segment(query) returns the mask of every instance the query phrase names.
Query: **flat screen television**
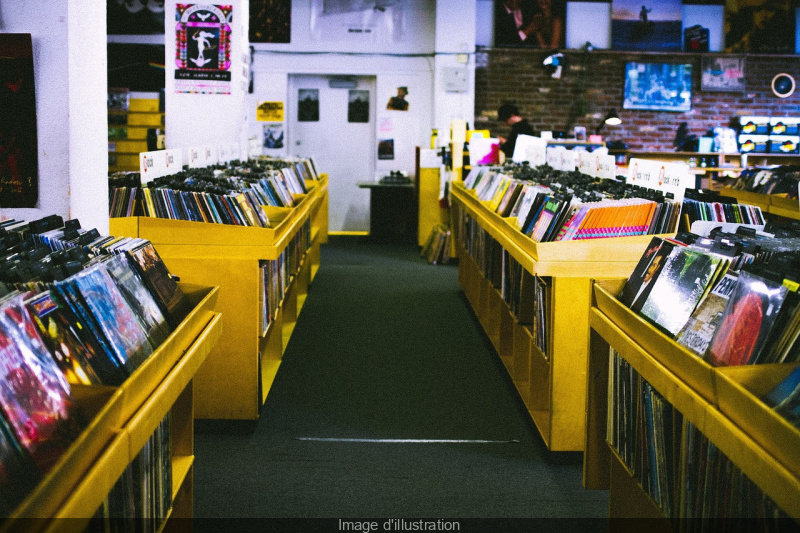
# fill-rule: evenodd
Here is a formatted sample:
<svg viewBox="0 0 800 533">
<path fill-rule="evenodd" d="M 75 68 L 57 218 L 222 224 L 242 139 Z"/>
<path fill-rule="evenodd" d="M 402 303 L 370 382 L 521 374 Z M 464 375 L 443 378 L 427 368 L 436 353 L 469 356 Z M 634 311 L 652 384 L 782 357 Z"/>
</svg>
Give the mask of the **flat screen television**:
<svg viewBox="0 0 800 533">
<path fill-rule="evenodd" d="M 691 110 L 692 64 L 652 63 L 628 62 L 625 67 L 625 79 L 623 108 L 627 109 L 684 112 Z"/>
</svg>

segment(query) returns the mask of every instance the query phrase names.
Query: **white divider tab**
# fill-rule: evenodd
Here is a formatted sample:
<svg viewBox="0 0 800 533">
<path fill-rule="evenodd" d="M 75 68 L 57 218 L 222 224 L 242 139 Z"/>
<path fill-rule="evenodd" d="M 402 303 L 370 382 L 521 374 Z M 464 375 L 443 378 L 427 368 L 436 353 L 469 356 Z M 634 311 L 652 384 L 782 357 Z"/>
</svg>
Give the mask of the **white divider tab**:
<svg viewBox="0 0 800 533">
<path fill-rule="evenodd" d="M 569 150 L 563 147 L 560 147 L 562 156 L 562 170 L 569 172 L 576 170 L 578 163 L 578 159 L 577 154 L 574 150 Z"/>
<path fill-rule="evenodd" d="M 229 145 L 220 145 L 218 151 L 219 155 L 218 159 L 220 163 L 227 163 L 231 161 L 231 156 L 229 152 Z"/>
<path fill-rule="evenodd" d="M 547 142 L 539 137 L 524 135 L 518 135 L 515 145 L 515 148 L 512 160 L 520 163 L 527 160 L 532 168 L 547 163 Z"/>
<path fill-rule="evenodd" d="M 602 179 L 615 179 L 617 174 L 615 157 L 613 155 L 603 154 L 598 154 L 595 156 L 596 162 L 596 177 Z"/>
<path fill-rule="evenodd" d="M 190 147 L 188 150 L 188 160 L 187 164 L 189 168 L 199 168 L 205 166 L 203 162 L 204 151 L 202 147 Z"/>
<path fill-rule="evenodd" d="M 561 170 L 562 161 L 560 151 L 557 149 L 562 147 L 550 146 L 546 146 L 546 163 L 551 167 L 556 170 Z"/>
<path fill-rule="evenodd" d="M 629 183 L 656 190 L 672 193 L 676 201 L 682 201 L 686 188 L 694 188 L 694 177 L 689 171 L 689 166 L 684 163 L 673 163 L 632 158 L 629 163 L 628 170 L 628 179 Z"/>
<path fill-rule="evenodd" d="M 165 156 L 165 166 L 167 170 L 166 175 L 173 174 L 181 171 L 183 166 L 183 153 L 181 149 L 170 149 L 164 150 Z"/>
<path fill-rule="evenodd" d="M 240 143 L 233 143 L 229 145 L 228 150 L 232 160 L 246 161 L 247 159 L 246 157 L 242 157 L 242 149 Z"/>
<path fill-rule="evenodd" d="M 219 158 L 218 151 L 216 147 L 208 146 L 203 147 L 205 164 L 204 166 L 208 166 L 216 164 L 219 162 Z"/>
<path fill-rule="evenodd" d="M 180 150 L 161 150 L 157 151 L 145 152 L 140 153 L 140 174 L 142 183 L 147 183 L 156 178 L 176 173 L 180 171 L 182 167 L 182 155 Z"/>
<path fill-rule="evenodd" d="M 596 158 L 592 154 L 592 153 L 585 150 L 580 150 L 574 153 L 578 156 L 578 169 L 580 173 L 594 178 L 598 177 L 597 172 Z"/>
<path fill-rule="evenodd" d="M 263 151 L 262 142 L 255 136 L 248 139 L 248 143 L 247 148 L 248 158 L 254 158 L 258 156 L 262 155 Z"/>
</svg>

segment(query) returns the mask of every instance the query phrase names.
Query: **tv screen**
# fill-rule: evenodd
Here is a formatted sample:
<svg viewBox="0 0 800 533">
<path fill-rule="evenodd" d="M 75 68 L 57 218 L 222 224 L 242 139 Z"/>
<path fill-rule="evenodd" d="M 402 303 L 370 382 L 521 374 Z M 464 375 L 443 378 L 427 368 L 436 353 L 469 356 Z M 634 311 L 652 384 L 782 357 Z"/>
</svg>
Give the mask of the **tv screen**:
<svg viewBox="0 0 800 533">
<path fill-rule="evenodd" d="M 692 64 L 652 63 L 630 62 L 626 64 L 623 109 L 651 110 L 684 112 L 691 110 Z"/>
</svg>

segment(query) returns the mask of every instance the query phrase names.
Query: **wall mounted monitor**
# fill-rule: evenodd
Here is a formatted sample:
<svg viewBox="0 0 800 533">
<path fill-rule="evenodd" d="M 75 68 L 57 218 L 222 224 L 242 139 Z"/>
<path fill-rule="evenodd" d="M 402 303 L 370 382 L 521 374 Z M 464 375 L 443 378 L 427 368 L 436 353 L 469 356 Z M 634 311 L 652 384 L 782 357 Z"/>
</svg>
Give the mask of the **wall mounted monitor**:
<svg viewBox="0 0 800 533">
<path fill-rule="evenodd" d="M 624 109 L 684 112 L 691 110 L 692 64 L 652 63 L 628 62 L 625 67 Z"/>
</svg>

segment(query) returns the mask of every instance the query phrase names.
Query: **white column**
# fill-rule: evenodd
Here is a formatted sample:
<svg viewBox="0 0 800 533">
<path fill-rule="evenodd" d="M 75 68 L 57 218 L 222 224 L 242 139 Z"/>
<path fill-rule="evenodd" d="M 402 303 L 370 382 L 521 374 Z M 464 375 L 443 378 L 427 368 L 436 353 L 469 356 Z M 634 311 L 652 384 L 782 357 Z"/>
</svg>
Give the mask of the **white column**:
<svg viewBox="0 0 800 533">
<path fill-rule="evenodd" d="M 465 120 L 474 128 L 474 85 L 475 63 L 474 57 L 476 33 L 476 0 L 439 0 L 436 4 L 436 19 L 434 89 L 434 127 L 446 136 L 453 118 Z M 458 76 L 462 74 L 466 77 L 466 89 L 462 92 L 448 91 L 445 85 L 447 75 L 454 75 Z"/>
<path fill-rule="evenodd" d="M 2 208 L 2 216 L 31 220 L 54 214 L 67 218 L 79 218 L 84 227 L 97 227 L 102 233 L 108 230 L 107 172 L 106 57 L 106 11 L 104 2 L 86 2 L 82 0 L 17 0 L 0 3 L 0 31 L 8 33 L 31 33 L 33 43 L 37 125 L 39 195 L 36 208 Z"/>
<path fill-rule="evenodd" d="M 224 3 L 232 6 L 230 41 L 230 81 L 225 88 L 211 91 L 226 91 L 230 94 L 190 93 L 193 84 L 176 79 L 176 47 L 178 43 L 176 36 L 176 1 L 168 1 L 165 6 L 166 48 L 165 97 L 166 147 L 170 149 L 184 148 L 184 161 L 188 160 L 185 149 L 198 146 L 214 147 L 239 143 L 243 150 L 247 147 L 247 125 L 249 120 L 245 104 L 249 80 L 249 51 L 248 34 L 249 2 L 245 0 L 235 0 Z M 203 37 L 194 31 L 187 35 L 187 39 Z M 198 82 L 193 87 L 200 91 L 210 90 L 201 88 Z"/>
</svg>

